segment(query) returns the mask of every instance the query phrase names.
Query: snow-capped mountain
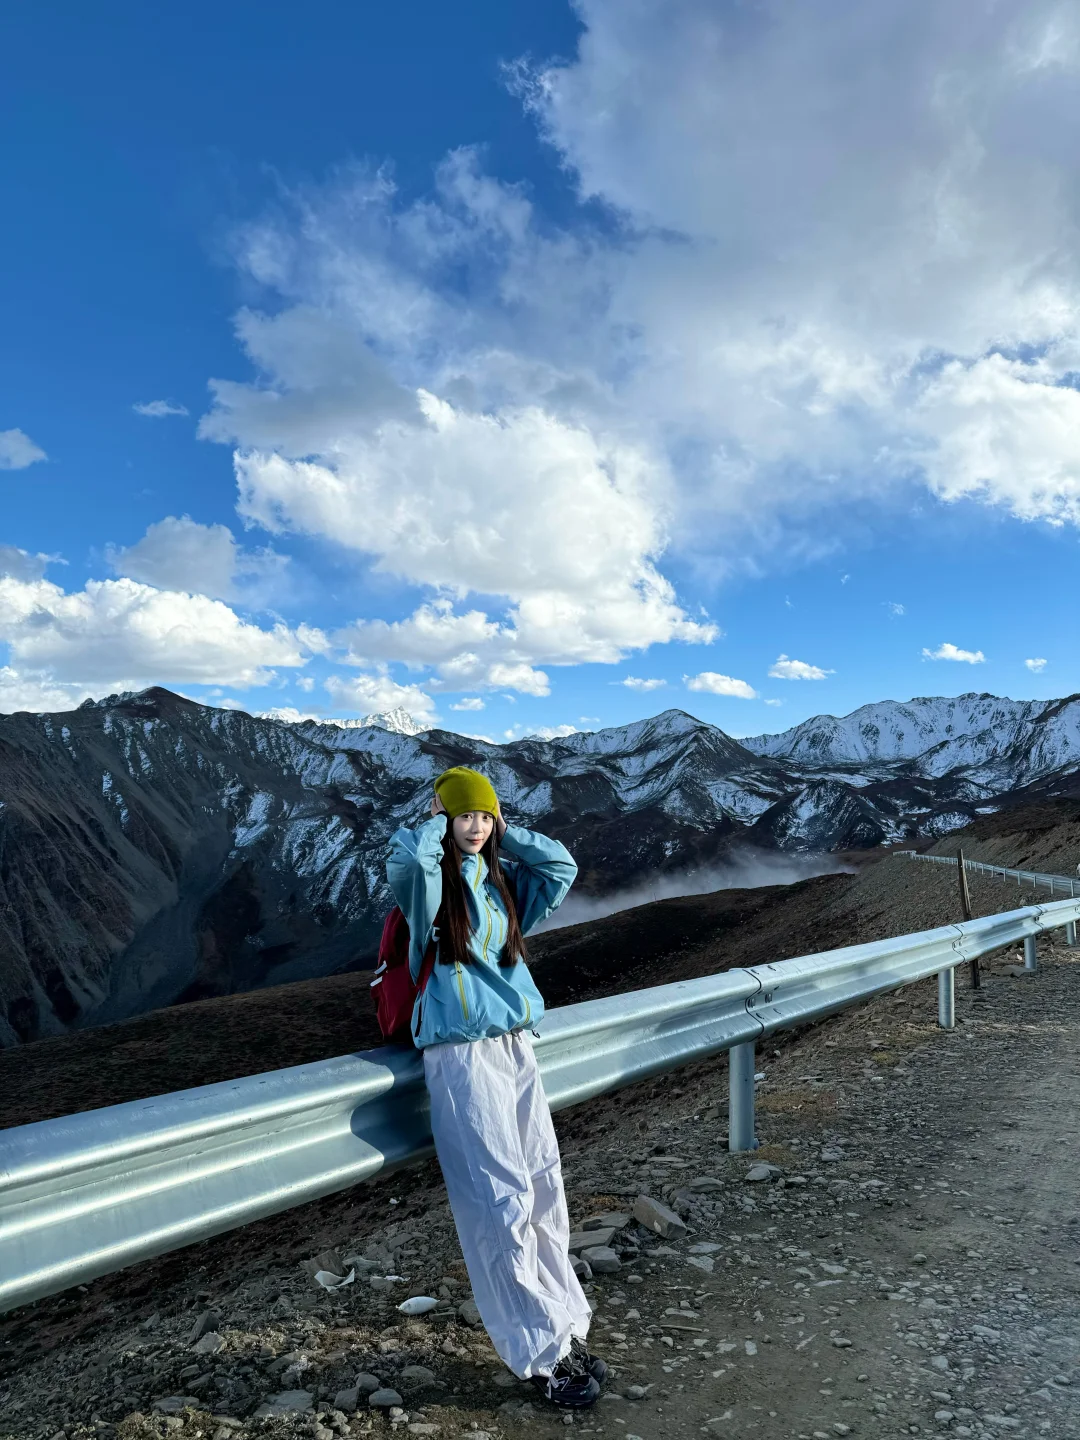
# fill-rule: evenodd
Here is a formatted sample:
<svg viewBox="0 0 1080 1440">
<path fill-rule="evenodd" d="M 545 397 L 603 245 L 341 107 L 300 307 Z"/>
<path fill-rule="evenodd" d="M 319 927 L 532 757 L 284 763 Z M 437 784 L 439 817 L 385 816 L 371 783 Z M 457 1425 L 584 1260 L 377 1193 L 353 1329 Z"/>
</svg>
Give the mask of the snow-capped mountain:
<svg viewBox="0 0 1080 1440">
<path fill-rule="evenodd" d="M 508 815 L 563 839 L 579 861 L 581 890 L 598 895 L 663 870 L 679 871 L 714 862 L 732 849 L 843 850 L 953 831 L 1021 785 L 1068 788 L 1080 758 L 1077 700 L 1025 705 L 977 696 L 866 707 L 841 721 L 826 716 L 780 736 L 741 742 L 677 709 L 631 725 L 552 740 L 526 739 L 502 746 L 436 729 L 411 733 L 400 715 L 358 725 L 280 720 L 202 706 L 159 688 L 91 703 L 64 714 L 0 716 L 0 1046 L 190 998 L 313 976 L 370 963 L 389 898 L 383 873 L 387 841 L 395 829 L 425 817 L 434 778 L 449 765 L 470 764 L 490 775 Z"/>
<path fill-rule="evenodd" d="M 328 722 L 350 728 L 360 728 L 372 726 L 393 732 L 408 735 L 417 735 L 425 732 L 429 727 L 418 722 L 410 712 L 399 706 L 388 711 L 373 713 L 359 719 Z"/>
<path fill-rule="evenodd" d="M 864 706 L 842 718 L 820 714 L 780 734 L 746 738 L 741 743 L 756 754 L 806 765 L 856 767 L 875 773 L 907 760 L 921 776 L 942 776 L 961 769 L 972 783 L 994 790 L 1014 789 L 1047 775 L 1080 766 L 1080 696 L 1048 701 L 1016 701 L 973 692 L 954 698 L 918 697 L 906 703 L 888 701 Z"/>
</svg>

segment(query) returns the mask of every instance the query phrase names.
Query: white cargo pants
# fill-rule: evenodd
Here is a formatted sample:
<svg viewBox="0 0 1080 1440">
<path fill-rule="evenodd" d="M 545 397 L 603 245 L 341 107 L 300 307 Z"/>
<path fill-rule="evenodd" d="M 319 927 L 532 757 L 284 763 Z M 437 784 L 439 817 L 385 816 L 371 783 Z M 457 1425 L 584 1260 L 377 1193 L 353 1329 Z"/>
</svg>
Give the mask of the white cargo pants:
<svg viewBox="0 0 1080 1440">
<path fill-rule="evenodd" d="M 498 1355 L 520 1379 L 550 1373 L 569 1349 L 572 1336 L 586 1337 L 592 1312 L 568 1257 L 569 1224 L 556 1137 L 531 1042 L 521 1032 L 469 1042 L 428 1046 L 423 1053 L 434 1140 L 477 1306 Z"/>
</svg>

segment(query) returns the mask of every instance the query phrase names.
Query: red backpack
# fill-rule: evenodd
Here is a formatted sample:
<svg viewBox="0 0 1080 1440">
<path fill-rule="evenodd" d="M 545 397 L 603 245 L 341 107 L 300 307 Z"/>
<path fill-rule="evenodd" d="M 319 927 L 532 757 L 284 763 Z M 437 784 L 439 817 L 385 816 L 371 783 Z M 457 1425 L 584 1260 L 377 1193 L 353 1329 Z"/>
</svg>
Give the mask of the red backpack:
<svg viewBox="0 0 1080 1440">
<path fill-rule="evenodd" d="M 402 911 L 396 905 L 386 917 L 380 942 L 377 967 L 370 987 L 374 990 L 377 1018 L 383 1037 L 392 1042 L 412 1042 L 411 1021 L 416 998 L 426 987 L 434 966 L 436 955 L 435 941 L 431 942 L 424 957 L 418 984 L 412 981 L 409 965 L 410 934 L 408 924 Z"/>
</svg>

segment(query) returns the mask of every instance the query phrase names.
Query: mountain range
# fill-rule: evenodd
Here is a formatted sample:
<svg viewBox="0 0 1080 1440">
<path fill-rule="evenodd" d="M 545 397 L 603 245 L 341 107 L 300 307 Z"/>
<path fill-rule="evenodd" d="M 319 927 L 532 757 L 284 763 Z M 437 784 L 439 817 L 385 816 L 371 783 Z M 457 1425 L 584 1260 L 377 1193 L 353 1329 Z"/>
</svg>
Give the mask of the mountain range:
<svg viewBox="0 0 1080 1440">
<path fill-rule="evenodd" d="M 612 730 L 498 745 L 436 729 L 418 732 L 407 714 L 369 717 L 366 723 L 291 722 L 207 707 L 157 688 L 85 703 L 71 713 L 0 715 L 0 1046 L 208 995 L 227 993 L 370 965 L 389 900 L 383 869 L 387 841 L 396 828 L 424 818 L 434 777 L 450 764 L 470 764 L 490 775 L 508 815 L 563 839 L 580 863 L 580 891 L 597 896 L 661 872 L 694 870 L 746 851 L 838 852 L 936 838 L 1022 795 L 1076 794 L 1080 767 L 1080 698 L 1021 703 L 980 694 L 868 705 L 844 718 L 817 717 L 778 735 L 736 739 L 678 709 Z"/>
</svg>

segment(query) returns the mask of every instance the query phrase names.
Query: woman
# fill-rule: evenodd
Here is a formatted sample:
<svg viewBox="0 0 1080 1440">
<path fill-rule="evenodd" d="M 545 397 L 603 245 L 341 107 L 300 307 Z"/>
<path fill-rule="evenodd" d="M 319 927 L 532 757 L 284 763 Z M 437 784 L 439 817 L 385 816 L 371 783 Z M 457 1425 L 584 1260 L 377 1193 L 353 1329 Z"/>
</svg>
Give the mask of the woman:
<svg viewBox="0 0 1080 1440">
<path fill-rule="evenodd" d="M 586 1350 L 591 1311 L 568 1257 L 569 1228 L 558 1147 L 529 1034 L 545 1013 L 542 999 L 529 973 L 523 936 L 557 908 L 573 884 L 577 866 L 562 844 L 504 821 L 491 783 L 476 771 L 456 766 L 436 779 L 430 819 L 416 830 L 401 829 L 392 837 L 387 872 L 391 889 L 410 926 L 410 972 L 417 981 L 428 944 L 437 943 L 437 958 L 429 982 L 414 1004 L 413 1037 L 423 1054 L 434 1140 L 478 1309 L 498 1354 L 515 1375 L 532 1380 L 548 1399 L 566 1408 L 591 1405 L 599 1395 L 607 1367 Z"/>
</svg>

